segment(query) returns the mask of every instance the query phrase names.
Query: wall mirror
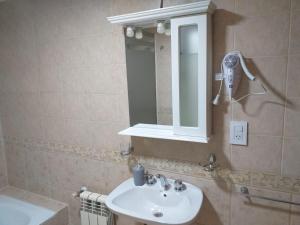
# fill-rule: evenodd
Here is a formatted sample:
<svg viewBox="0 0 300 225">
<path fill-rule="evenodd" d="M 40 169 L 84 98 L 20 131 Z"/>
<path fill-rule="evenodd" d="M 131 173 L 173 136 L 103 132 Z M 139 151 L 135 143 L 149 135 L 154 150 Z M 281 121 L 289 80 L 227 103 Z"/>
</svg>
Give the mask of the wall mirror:
<svg viewBox="0 0 300 225">
<path fill-rule="evenodd" d="M 150 124 L 171 125 L 173 124 L 172 111 L 172 85 L 171 62 L 171 39 L 170 35 L 160 34 L 153 28 L 146 28 L 142 30 L 142 38 L 138 39 L 134 37 L 127 37 L 125 34 L 126 56 L 127 77 L 128 89 L 129 108 L 130 120 L 130 126 L 133 126 L 137 124 Z"/>
<path fill-rule="evenodd" d="M 210 135 L 211 83 L 211 15 L 215 7 L 209 0 L 199 2 L 121 15 L 107 18 L 112 23 L 121 24 L 124 29 L 125 42 L 128 92 L 130 123 L 129 128 L 118 133 L 124 135 L 177 140 L 207 143 Z"/>
</svg>

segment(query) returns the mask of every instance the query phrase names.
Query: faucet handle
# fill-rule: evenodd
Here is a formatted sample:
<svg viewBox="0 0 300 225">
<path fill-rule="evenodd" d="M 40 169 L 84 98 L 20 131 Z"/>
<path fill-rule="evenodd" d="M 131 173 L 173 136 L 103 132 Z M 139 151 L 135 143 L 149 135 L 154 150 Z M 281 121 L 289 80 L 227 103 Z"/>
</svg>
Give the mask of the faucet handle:
<svg viewBox="0 0 300 225">
<path fill-rule="evenodd" d="M 158 179 L 161 178 L 162 174 L 157 174 L 154 176 L 158 178 Z"/>
<path fill-rule="evenodd" d="M 148 171 L 146 171 L 145 176 L 145 178 L 146 184 L 151 185 L 155 184 L 156 183 L 156 179 L 154 175 L 148 173 Z"/>
<path fill-rule="evenodd" d="M 174 182 L 174 187 L 175 191 L 179 191 L 178 192 L 182 191 L 186 189 L 186 185 L 183 183 L 181 179 L 176 179 Z"/>
</svg>

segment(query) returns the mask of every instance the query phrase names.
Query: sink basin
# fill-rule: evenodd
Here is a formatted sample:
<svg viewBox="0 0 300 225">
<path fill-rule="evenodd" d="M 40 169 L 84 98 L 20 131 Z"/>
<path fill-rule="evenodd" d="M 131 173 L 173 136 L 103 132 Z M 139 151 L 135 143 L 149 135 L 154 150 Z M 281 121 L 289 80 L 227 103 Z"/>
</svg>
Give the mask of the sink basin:
<svg viewBox="0 0 300 225">
<path fill-rule="evenodd" d="M 106 204 L 108 208 L 117 214 L 131 217 L 137 221 L 144 223 L 159 224 L 174 224 L 180 225 L 192 223 L 199 212 L 203 201 L 203 194 L 201 190 L 195 186 L 185 182 L 186 188 L 184 191 L 178 192 L 174 190 L 174 180 L 168 179 L 171 187 L 166 191 L 162 188 L 159 181 L 155 184 L 150 186 L 146 184 L 142 186 L 135 186 L 132 177 L 121 184 L 110 193 L 106 199 Z"/>
</svg>

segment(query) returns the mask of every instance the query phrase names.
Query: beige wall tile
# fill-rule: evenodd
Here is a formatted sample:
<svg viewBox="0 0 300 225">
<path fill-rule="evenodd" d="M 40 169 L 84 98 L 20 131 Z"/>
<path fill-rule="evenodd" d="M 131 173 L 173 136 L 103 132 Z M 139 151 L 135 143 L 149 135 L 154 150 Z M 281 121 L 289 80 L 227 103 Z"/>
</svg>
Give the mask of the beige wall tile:
<svg viewBox="0 0 300 225">
<path fill-rule="evenodd" d="M 226 167 L 230 167 L 230 147 L 228 143 L 228 136 L 224 136 L 222 134 L 218 135 L 215 135 L 209 143 L 210 144 L 202 144 L 186 142 L 164 140 L 144 138 L 139 138 L 135 137 L 131 139 L 136 153 L 140 155 L 152 156 L 154 157 L 167 159 L 188 161 L 205 164 L 207 163 L 207 159 L 210 153 L 215 153 L 218 161 L 222 166 Z"/>
<path fill-rule="evenodd" d="M 49 160 L 51 181 L 53 182 L 52 188 L 52 198 L 69 203 L 70 220 L 72 224 L 80 224 L 79 210 L 80 202 L 71 196 L 73 192 L 78 191 L 79 188 L 84 185 L 88 187 L 90 191 L 106 194 L 110 192 L 113 188 L 129 177 L 127 165 L 108 163 L 101 161 L 89 159 L 84 159 L 81 157 L 64 153 L 49 153 Z M 110 173 L 106 173 L 109 169 Z M 114 173 L 114 177 L 110 175 Z"/>
<path fill-rule="evenodd" d="M 35 64 L 31 65 L 27 65 L 23 67 L 17 68 L 18 71 L 14 71 L 17 73 L 17 77 L 18 81 L 15 83 L 19 84 L 17 86 L 18 90 L 16 91 L 28 92 L 32 92 L 37 93 L 39 90 L 39 85 L 38 87 L 39 79 L 38 71 Z"/>
<path fill-rule="evenodd" d="M 92 135 L 92 139 L 93 147 L 94 145 L 97 149 L 116 150 L 120 149 L 120 144 L 121 142 L 120 137 L 118 134 L 118 132 L 126 128 L 127 128 L 127 123 L 122 125 L 123 124 L 114 123 L 96 122 L 92 122 L 91 125 Z M 118 141 L 111 141 L 113 140 L 120 140 Z"/>
<path fill-rule="evenodd" d="M 289 176 L 300 177 L 300 163 L 299 165 L 300 150 L 299 152 L 300 144 L 299 137 L 295 137 L 297 138 L 286 138 L 284 139 L 283 150 L 282 169 L 282 174 L 286 176 Z"/>
<path fill-rule="evenodd" d="M 71 67 L 61 68 L 60 71 L 62 77 L 63 85 L 63 90 L 67 92 L 71 92 L 84 93 L 82 92 L 91 93 L 103 93 L 111 94 L 124 93 L 127 84 L 126 81 L 126 68 L 124 64 L 116 64 L 114 65 L 102 63 L 97 63 L 101 65 L 96 66 L 78 67 Z"/>
<path fill-rule="evenodd" d="M 117 15 L 124 14 L 128 13 L 141 11 L 146 10 L 158 8 L 160 7 L 160 1 L 157 0 L 149 2 L 136 0 L 130 0 L 125 4 L 121 1 L 123 0 L 113 0 L 112 5 L 112 15 Z"/>
<path fill-rule="evenodd" d="M 104 48 L 104 52 L 108 52 L 109 53 L 108 58 L 110 60 L 109 62 L 113 64 L 124 64 L 126 63 L 125 50 L 125 39 L 123 33 L 124 32 L 114 33 L 113 37 L 110 35 L 105 35 L 103 41 L 108 45 Z M 102 54 L 101 59 L 103 59 L 103 55 Z M 110 49 L 110 51 L 107 51 L 107 49 Z M 100 45 L 103 46 L 103 44 Z"/>
<path fill-rule="evenodd" d="M 26 189 L 35 193 L 42 194 L 40 195 L 50 196 L 51 188 L 50 190 L 51 183 L 50 178 L 50 174 L 48 162 L 48 156 L 47 152 L 41 151 L 39 151 L 39 149 L 32 150 L 27 148 L 25 152 L 26 156 L 26 168 L 25 172 L 26 176 Z M 41 179 L 42 176 L 45 179 Z"/>
<path fill-rule="evenodd" d="M 229 133 L 229 125 L 228 125 L 231 118 L 232 110 L 230 105 L 224 102 L 221 105 L 217 106 L 213 106 L 212 111 L 213 115 L 212 116 L 212 135 L 215 136 L 227 136 Z M 223 98 L 222 102 L 224 100 Z M 224 145 L 226 143 L 225 141 Z"/>
<path fill-rule="evenodd" d="M 229 11 L 234 11 L 235 9 L 235 1 L 233 0 L 213 0 L 213 3 L 216 5 L 217 9 L 223 9 Z"/>
<path fill-rule="evenodd" d="M 224 8 L 230 10 L 234 10 L 234 0 L 213 0 L 213 2 L 216 6 L 218 8 Z M 198 0 L 165 0 L 164 3 L 164 5 L 165 7 L 170 6 L 181 4 L 186 4 L 200 1 Z"/>
<path fill-rule="evenodd" d="M 18 90 L 18 86 L 19 84 L 14 85 L 14 82 L 17 81 L 17 75 L 12 72 L 13 71 L 8 70 L 4 70 L 2 71 L 1 80 L 1 90 L 5 92 L 16 92 L 14 91 Z"/>
<path fill-rule="evenodd" d="M 285 92 L 286 87 L 285 87 L 287 75 L 286 73 L 287 67 L 288 59 L 285 55 L 284 57 L 260 57 L 256 58 L 246 59 L 246 63 L 248 68 L 250 72 L 260 80 L 268 90 L 268 97 L 284 101 Z M 245 76 L 243 76 L 241 84 L 238 91 L 238 94 L 241 95 L 250 91 L 253 92 L 261 92 L 263 91 L 259 83 L 260 82 L 252 82 Z"/>
<path fill-rule="evenodd" d="M 44 137 L 44 129 L 41 121 L 41 117 L 29 116 L 25 117 L 21 115 L 18 113 L 17 115 L 13 115 L 5 117 L 3 117 L 2 127 L 4 136 L 9 137 L 15 137 L 19 139 L 32 138 L 36 140 L 42 140 Z"/>
<path fill-rule="evenodd" d="M 0 105 L 1 103 L 0 112 L 2 117 L 8 116 L 11 115 L 15 115 L 20 112 L 22 111 L 21 98 L 20 94 L 18 93 L 2 92 L 0 96 Z"/>
<path fill-rule="evenodd" d="M 290 40 L 290 44 L 289 49 L 290 47 L 290 53 L 293 54 L 299 54 L 300 52 L 300 29 L 298 24 L 300 23 L 300 10 L 299 10 L 292 12 L 291 21 L 291 29 Z"/>
<path fill-rule="evenodd" d="M 73 7 L 77 7 L 79 12 L 78 26 L 80 29 L 81 36 L 82 35 L 98 34 L 103 35 L 103 29 L 107 32 L 112 32 L 113 28 L 107 20 L 106 17 L 111 15 L 112 1 L 103 0 L 101 1 L 92 1 L 91 0 L 89 4 L 73 4 Z M 75 17 L 76 15 L 78 13 L 75 13 Z"/>
<path fill-rule="evenodd" d="M 4 153 L 4 148 L 1 148 L 0 155 L 1 153 L 0 158 L 0 176 L 5 176 L 7 175 L 6 166 L 6 159 Z"/>
<path fill-rule="evenodd" d="M 2 116 L 1 118 L 2 122 L 2 126 L 3 136 L 6 137 L 12 137 L 21 138 L 21 136 L 22 136 L 20 131 L 18 128 L 18 126 L 22 123 L 20 123 L 22 119 L 19 115 L 17 115 L 12 116 L 5 116 L 7 117 Z"/>
<path fill-rule="evenodd" d="M 61 46 L 60 45 L 61 40 L 56 37 L 53 37 L 53 38 L 49 35 L 53 40 L 49 40 L 45 39 L 37 40 L 37 53 L 39 66 L 38 68 L 40 75 L 41 90 L 45 89 L 45 91 L 50 91 L 59 90 L 61 91 L 62 84 L 61 83 L 59 71 L 61 64 L 60 59 L 61 61 L 60 50 Z M 51 81 L 51 84 L 46 82 Z"/>
<path fill-rule="evenodd" d="M 252 224 L 261 225 L 265 225 L 269 224 L 276 225 L 289 225 L 289 205 L 282 203 L 277 203 L 264 200 L 252 199 L 252 202 L 250 204 L 239 192 L 239 187 L 236 187 L 231 196 L 231 225 L 241 225 L 239 224 L 248 225 L 254 225 Z M 250 193 L 264 196 L 269 197 L 286 200 L 290 200 L 291 196 L 289 194 L 281 192 L 276 192 L 268 190 L 248 188 Z"/>
<path fill-rule="evenodd" d="M 2 188 L 8 185 L 8 180 L 6 175 L 4 176 L 5 175 L 0 175 L 0 188 Z"/>
<path fill-rule="evenodd" d="M 126 65 L 124 64 L 113 64 L 115 65 L 107 64 L 101 64 L 101 69 L 100 71 L 98 67 L 93 67 L 83 72 L 82 76 L 87 82 L 87 92 L 98 93 L 118 94 L 122 93 L 122 94 L 126 93 L 127 96 L 127 84 L 126 69 Z"/>
<path fill-rule="evenodd" d="M 161 158 L 172 157 L 172 159 L 176 159 L 180 158 L 185 155 L 187 155 L 186 152 L 181 151 L 178 149 L 191 149 L 191 143 L 187 142 L 175 142 L 166 140 L 152 139 L 146 138 L 132 137 L 133 146 L 135 146 L 135 150 L 137 154 L 138 154 L 157 157 Z M 166 149 L 163 152 L 162 149 Z M 157 149 L 158 151 L 154 150 Z"/>
<path fill-rule="evenodd" d="M 268 91 L 266 95 L 252 96 L 238 103 L 233 104 L 233 120 L 245 120 L 249 122 L 249 132 L 252 134 L 258 134 L 278 136 L 282 136 L 284 114 L 285 86 L 286 75 L 287 57 L 261 57 L 259 58 L 254 58 L 247 62 L 248 67 L 251 72 L 260 79 Z M 251 82 L 245 77 L 243 77 L 236 95 L 236 99 L 237 99 L 251 92 L 256 93 L 262 92 L 263 90 L 259 82 Z"/>
<path fill-rule="evenodd" d="M 291 209 L 291 220 L 290 225 L 296 225 L 300 223 L 300 207 L 298 206 L 292 206 Z M 299 203 L 300 203 L 300 196 L 298 195 L 292 195 L 292 201 Z"/>
<path fill-rule="evenodd" d="M 280 15 L 274 16 L 255 17 L 247 18 L 243 18 L 238 24 L 235 28 L 236 33 L 235 36 L 235 48 L 239 50 L 243 53 L 245 57 L 264 56 L 277 56 L 286 55 L 288 50 L 288 35 L 286 35 L 289 31 L 289 13 L 285 12 L 281 12 Z"/>
<path fill-rule="evenodd" d="M 63 86 L 63 91 L 66 92 L 71 92 L 82 93 L 88 90 L 88 81 L 86 77 L 87 73 L 88 74 L 92 72 L 86 67 L 75 66 L 73 67 L 60 67 L 60 74 Z"/>
<path fill-rule="evenodd" d="M 50 219 L 46 222 L 41 225 L 55 225 L 59 224 L 63 225 L 67 225 L 69 224 L 68 215 L 68 209 L 66 206 L 65 208 L 56 213 L 55 216 Z"/>
<path fill-rule="evenodd" d="M 65 137 L 64 143 L 75 146 L 86 146 L 84 147 L 92 146 L 93 140 L 93 134 L 94 134 L 92 129 L 93 123 L 88 121 L 89 120 L 76 120 L 69 119 L 65 120 L 65 133 L 64 137 Z"/>
<path fill-rule="evenodd" d="M 213 60 L 212 71 L 213 75 L 214 75 L 221 72 L 221 65 L 224 55 L 225 54 L 219 54 L 215 53 L 214 55 L 213 53 Z M 216 96 L 219 90 L 220 85 L 220 81 L 215 81 L 213 78 L 212 83 L 212 90 L 213 96 Z M 222 94 L 225 93 L 224 88 L 222 92 Z"/>
<path fill-rule="evenodd" d="M 230 224 L 230 188 L 227 187 L 225 183 L 220 182 L 216 183 L 212 181 L 200 181 L 197 186 L 199 186 L 204 193 L 205 196 L 203 204 L 203 210 L 202 208 L 198 217 L 198 221 L 202 224 L 218 224 L 223 225 Z"/>
<path fill-rule="evenodd" d="M 110 173 L 106 173 L 106 193 L 109 193 L 116 187 L 131 176 L 131 174 L 127 164 L 106 163 L 105 165 L 105 169 L 106 171 L 110 171 Z M 111 174 L 114 174 L 114 176 L 109 175 Z M 120 166 L 117 166 L 118 165 Z"/>
<path fill-rule="evenodd" d="M 290 1 L 284 0 L 266 0 L 262 1 L 258 0 L 237 0 L 236 2 L 237 12 L 242 15 L 245 16 L 257 17 L 258 16 L 267 16 L 265 15 L 272 16 L 276 16 L 284 11 L 288 12 L 290 8 Z"/>
<path fill-rule="evenodd" d="M 234 25 L 238 23 L 241 19 L 239 15 L 236 14 L 231 11 L 227 11 L 223 9 L 217 9 L 213 16 L 213 48 L 214 54 L 224 54 L 234 48 Z"/>
<path fill-rule="evenodd" d="M 2 85 L 5 86 L 4 91 L 26 92 L 32 92 L 36 93 L 40 90 L 38 85 L 39 79 L 38 72 L 34 65 L 27 65 L 25 66 L 19 65 L 18 66 L 19 62 L 16 58 L 15 60 L 16 66 L 10 69 L 9 74 L 4 81 L 5 83 Z"/>
<path fill-rule="evenodd" d="M 103 152 L 118 150 L 130 141 L 128 137 L 120 137 L 116 133 L 128 126 L 128 106 L 124 38 L 122 28 L 107 23 L 106 16 L 154 8 L 158 8 L 160 1 L 122 1 L 118 0 L 84 1 L 73 0 L 53 1 L 48 0 L 42 1 L 7 1 L 0 4 L 0 87 L 1 91 L 0 108 L 2 127 L 5 136 L 15 137 L 19 140 L 26 138 L 59 144 L 75 146 L 80 155 L 69 152 L 51 152 L 48 148 L 30 149 L 13 145 L 6 146 L 8 166 L 9 183 L 68 203 L 70 207 L 70 225 L 80 224 L 78 200 L 71 197 L 71 193 L 78 190 L 80 186 L 86 185 L 93 191 L 107 194 L 121 182 L 131 176 L 126 162 L 105 162 L 98 159 Z M 246 60 L 250 71 L 262 78 L 269 91 L 268 95 L 252 97 L 241 103 L 232 106 L 225 104 L 213 109 L 214 136 L 209 144 L 202 144 L 135 138 L 133 142 L 137 154 L 175 160 L 206 163 L 209 152 L 214 152 L 221 167 L 267 172 L 292 176 L 298 176 L 298 140 L 286 138 L 284 142 L 282 163 L 281 156 L 284 104 L 285 87 L 289 32 L 289 1 L 281 0 L 213 0 L 217 7 L 213 19 L 214 30 L 213 38 L 215 71 L 219 71 L 220 60 L 225 52 L 235 49 L 241 50 L 245 56 L 254 58 Z M 197 219 L 196 224 L 215 225 L 245 225 L 249 224 L 262 225 L 283 225 L 288 223 L 286 206 L 259 202 L 262 206 L 244 204 L 239 196 L 233 194 L 230 202 L 230 191 L 223 181 L 202 180 L 160 170 L 169 177 L 181 178 L 198 186 L 204 191 L 205 199 L 202 212 Z M 228 125 L 231 117 L 249 121 L 249 146 L 230 146 L 228 140 Z M 298 17 L 299 13 L 298 0 L 291 0 L 292 4 L 290 54 L 299 54 Z M 298 56 L 289 56 L 289 76 L 287 86 L 288 101 L 292 97 L 299 97 L 297 71 Z M 298 116 L 297 104 L 286 109 L 285 128 L 284 135 L 296 137 Z M 239 94 L 257 90 L 256 83 L 243 80 Z M 195 0 L 167 0 L 164 5 L 184 4 Z M 290 195 L 272 191 L 271 196 L 288 199 Z M 134 224 L 136 223 L 123 217 L 118 220 L 118 224 Z M 292 225 L 298 224 L 298 216 L 292 213 L 291 218 Z M 92 151 L 97 159 L 85 158 Z M 256 193 L 269 195 L 269 191 L 261 190 Z M 0 185 L 5 178 L 0 172 Z M 214 90 L 219 87 L 216 83 Z"/>
<path fill-rule="evenodd" d="M 6 148 L 7 169 L 8 176 L 8 180 L 9 184 L 17 187 L 26 189 L 26 184 L 27 186 L 26 179 L 26 154 L 25 150 L 19 147 L 10 145 L 7 145 Z"/>
<path fill-rule="evenodd" d="M 109 122 L 113 122 L 120 121 L 121 117 L 120 102 L 121 99 L 119 95 L 98 94 L 92 94 L 90 95 L 89 96 L 90 116 L 91 121 L 92 120 Z"/>
<path fill-rule="evenodd" d="M 284 136 L 289 137 L 296 137 L 294 138 L 300 137 L 300 132 L 299 128 L 300 124 L 300 98 L 289 98 L 288 100 L 290 104 L 287 105 L 285 115 L 285 119 Z"/>
<path fill-rule="evenodd" d="M 49 142 L 60 143 L 65 143 L 66 139 L 66 124 L 64 119 L 53 117 L 43 117 L 42 125 L 45 129 L 44 128 L 44 133 L 45 139 L 49 141 Z"/>
<path fill-rule="evenodd" d="M 85 40 L 80 38 L 73 38 L 71 39 L 62 39 L 58 44 L 59 49 L 58 50 L 58 57 L 57 62 L 58 60 L 58 65 L 69 67 L 84 66 L 86 65 L 87 57 L 86 59 L 87 54 L 87 50 L 85 47 Z"/>
<path fill-rule="evenodd" d="M 81 12 L 80 9 L 80 5 L 78 4 L 69 4 L 65 7 L 62 7 L 61 9 L 56 12 L 56 15 L 59 19 L 58 28 L 59 32 L 59 36 L 63 38 L 70 38 L 79 37 L 81 34 L 81 28 L 82 24 L 81 21 L 84 14 L 82 13 L 83 9 L 83 7 Z"/>
<path fill-rule="evenodd" d="M 300 10 L 300 4 L 299 0 L 292 0 L 291 3 L 292 3 L 291 6 L 292 11 L 299 10 Z"/>
<path fill-rule="evenodd" d="M 0 189 L 8 184 L 7 175 L 7 168 L 5 152 L 5 146 L 3 142 L 1 140 L 0 143 Z M 1 129 L 1 125 L 0 123 L 0 127 Z M 0 134 L 2 137 L 1 133 Z"/>
<path fill-rule="evenodd" d="M 82 159 L 76 155 L 63 152 L 49 152 L 48 159 L 49 170 L 50 182 L 52 183 L 52 187 L 64 187 L 70 190 L 77 190 L 83 185 L 82 178 L 83 169 L 83 165 L 81 162 Z"/>
<path fill-rule="evenodd" d="M 41 92 L 61 92 L 62 90 L 62 84 L 60 79 L 59 70 L 57 66 L 53 65 L 41 65 L 39 68 L 39 87 Z"/>
<path fill-rule="evenodd" d="M 53 40 L 53 38 L 55 38 L 59 37 L 60 31 L 60 27 L 59 25 L 61 21 L 61 19 L 60 15 L 62 15 L 61 11 L 67 6 L 71 3 L 67 0 L 62 0 L 64 1 L 34 1 L 34 12 L 33 16 L 35 20 L 37 35 L 37 36 L 40 41 L 44 41 Z"/>
<path fill-rule="evenodd" d="M 51 196 L 48 196 L 56 200 L 61 201 L 62 201 L 68 204 L 69 220 L 69 224 L 76 225 L 80 225 L 80 203 L 78 199 L 72 197 L 72 193 L 73 193 L 79 190 L 77 189 L 68 189 L 70 188 L 55 186 L 57 187 L 53 187 Z M 59 189 L 61 191 L 58 191 L 58 187 Z"/>
<path fill-rule="evenodd" d="M 31 139 L 40 140 L 44 139 L 44 129 L 42 125 L 42 121 L 41 117 L 29 116 L 23 117 L 25 116 L 16 115 L 18 116 L 11 116 L 5 117 L 3 124 L 4 136 L 16 137 L 22 140 L 27 138 Z"/>
<path fill-rule="evenodd" d="M 40 106 L 42 113 L 43 116 L 47 116 L 52 117 L 62 118 L 64 117 L 64 113 L 62 99 L 62 93 L 56 92 L 43 92 L 41 93 L 40 94 Z"/>
<path fill-rule="evenodd" d="M 231 166 L 236 169 L 241 169 L 255 171 L 263 171 L 267 172 L 276 173 L 276 174 L 280 173 L 281 166 L 282 144 L 282 137 L 260 136 L 256 136 L 250 135 L 248 138 L 248 146 L 243 146 L 233 145 L 231 153 Z"/>
<path fill-rule="evenodd" d="M 65 118 L 71 119 L 84 120 L 88 120 L 88 119 L 90 115 L 89 106 L 89 101 L 88 103 L 89 96 L 87 95 L 88 94 L 68 92 L 70 93 L 65 93 L 64 92 L 62 102 L 63 100 L 63 106 L 64 114 Z"/>
<path fill-rule="evenodd" d="M 267 96 L 253 96 L 249 97 L 245 100 L 244 100 L 239 103 L 234 103 L 232 108 L 233 112 L 233 120 L 243 120 L 248 121 L 249 125 L 249 133 L 255 135 L 260 135 L 283 136 L 284 108 L 284 102 L 280 100 L 275 100 L 266 97 L 272 93 L 267 93 Z"/>
<path fill-rule="evenodd" d="M 300 97 L 300 92 L 299 88 L 300 82 L 299 73 L 300 67 L 299 63 L 300 59 L 300 55 L 292 55 L 294 56 L 289 56 L 288 65 L 287 87 L 287 96 L 290 97 Z"/>
<path fill-rule="evenodd" d="M 133 219 L 129 217 L 123 216 L 118 215 L 117 217 L 116 215 L 116 223 L 119 225 L 142 225 L 142 223 L 137 222 L 133 220 Z"/>
</svg>

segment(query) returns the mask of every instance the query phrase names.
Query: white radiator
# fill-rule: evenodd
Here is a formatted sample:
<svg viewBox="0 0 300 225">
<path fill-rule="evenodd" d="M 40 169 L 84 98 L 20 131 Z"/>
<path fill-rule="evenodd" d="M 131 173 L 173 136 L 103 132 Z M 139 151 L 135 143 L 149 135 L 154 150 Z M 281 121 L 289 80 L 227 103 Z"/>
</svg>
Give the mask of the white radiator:
<svg viewBox="0 0 300 225">
<path fill-rule="evenodd" d="M 87 191 L 83 191 L 80 195 L 80 199 L 81 205 L 80 209 L 81 221 L 81 225 L 114 225 L 114 220 L 113 215 L 110 210 L 109 210 L 105 204 L 105 201 L 106 195 L 102 195 L 95 193 L 94 193 Z"/>
</svg>

